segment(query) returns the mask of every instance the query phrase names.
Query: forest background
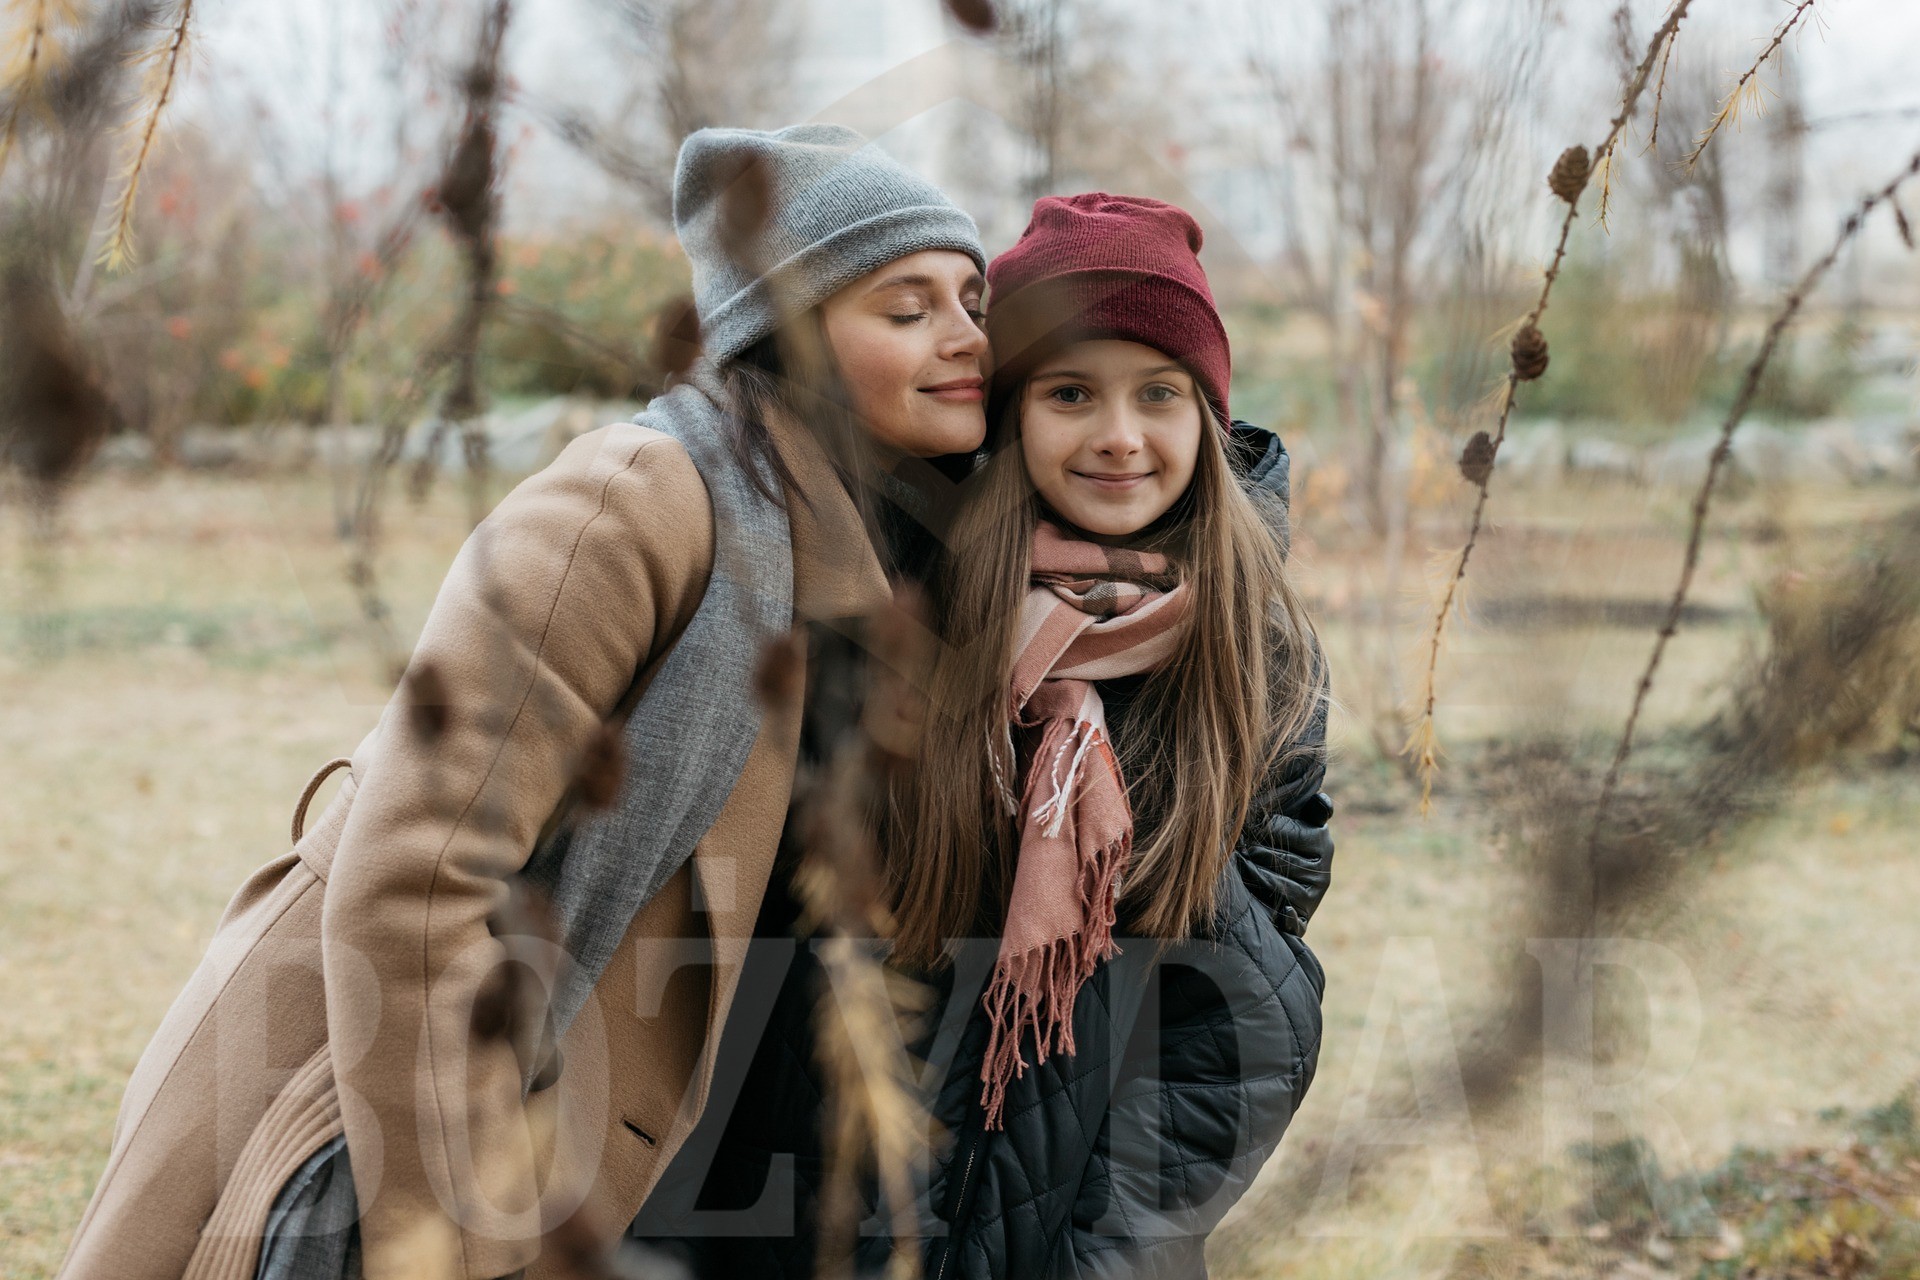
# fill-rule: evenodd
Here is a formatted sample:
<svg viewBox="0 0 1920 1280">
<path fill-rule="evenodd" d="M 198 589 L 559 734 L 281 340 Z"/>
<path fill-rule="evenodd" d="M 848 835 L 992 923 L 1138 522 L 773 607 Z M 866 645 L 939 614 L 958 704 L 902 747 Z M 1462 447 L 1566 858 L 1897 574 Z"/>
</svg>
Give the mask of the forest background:
<svg viewBox="0 0 1920 1280">
<path fill-rule="evenodd" d="M 1919 12 L 1900 0 L 1165 0 L 340 0 L 307 2 L 13 0 L 0 105 L 0 522 L 0 940 L 0 1271 L 50 1276 L 104 1159 L 124 1078 L 243 875 L 277 853 L 303 780 L 372 726 L 455 548 L 503 492 L 580 432 L 633 413 L 689 351 L 686 263 L 670 236 L 672 154 L 693 127 L 849 122 L 942 183 L 1003 249 L 1039 194 L 1097 189 L 1155 195 L 1194 209 L 1235 346 L 1235 410 L 1281 433 L 1295 457 L 1293 565 L 1335 669 L 1336 884 L 1309 938 L 1330 972 L 1320 1076 L 1278 1157 L 1211 1246 L 1218 1276 L 1909 1275 L 1920 1269 L 1920 932 L 1910 922 L 1920 810 L 1920 282 L 1905 205 L 1920 217 Z"/>
</svg>

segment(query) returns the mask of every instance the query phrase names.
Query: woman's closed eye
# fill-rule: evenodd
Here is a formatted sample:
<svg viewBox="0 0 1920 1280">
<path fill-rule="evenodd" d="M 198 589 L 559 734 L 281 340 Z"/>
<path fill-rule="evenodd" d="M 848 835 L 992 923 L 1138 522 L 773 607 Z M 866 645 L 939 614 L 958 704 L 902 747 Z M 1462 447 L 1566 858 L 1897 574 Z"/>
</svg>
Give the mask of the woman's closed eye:
<svg viewBox="0 0 1920 1280">
<path fill-rule="evenodd" d="M 918 322 L 927 318 L 928 312 L 921 311 L 912 313 L 900 314 L 893 314 L 889 316 L 890 320 L 897 325 L 904 327 Z"/>
</svg>

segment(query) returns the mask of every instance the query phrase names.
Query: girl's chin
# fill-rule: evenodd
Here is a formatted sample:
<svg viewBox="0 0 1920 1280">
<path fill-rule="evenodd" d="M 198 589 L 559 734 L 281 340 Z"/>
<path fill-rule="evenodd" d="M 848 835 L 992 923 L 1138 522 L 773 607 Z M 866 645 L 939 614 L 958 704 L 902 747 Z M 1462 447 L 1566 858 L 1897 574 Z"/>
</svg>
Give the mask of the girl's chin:
<svg viewBox="0 0 1920 1280">
<path fill-rule="evenodd" d="M 1049 500 L 1048 505 L 1055 513 L 1084 533 L 1106 539 L 1124 539 L 1144 530 L 1158 518 L 1156 514 L 1142 518 L 1139 512 L 1123 509 L 1117 506 L 1100 506 L 1079 502 L 1065 504 Z"/>
</svg>

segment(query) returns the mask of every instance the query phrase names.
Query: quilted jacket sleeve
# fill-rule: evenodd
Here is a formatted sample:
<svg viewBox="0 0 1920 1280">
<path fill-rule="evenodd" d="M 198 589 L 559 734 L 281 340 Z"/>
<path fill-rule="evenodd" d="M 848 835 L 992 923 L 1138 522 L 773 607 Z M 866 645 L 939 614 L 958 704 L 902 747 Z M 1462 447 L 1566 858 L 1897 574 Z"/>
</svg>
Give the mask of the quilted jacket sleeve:
<svg viewBox="0 0 1920 1280">
<path fill-rule="evenodd" d="M 1055 1275 L 1108 1278 L 1205 1277 L 1203 1250 L 1207 1236 L 1245 1191 L 1278 1145 L 1314 1074 L 1321 1031 L 1322 971 L 1302 940 L 1281 930 L 1267 910 L 1230 877 L 1224 892 L 1226 925 L 1219 939 L 1181 944 L 1162 960 L 1135 1029 L 1067 1227 L 1057 1246 Z"/>
<path fill-rule="evenodd" d="M 1326 713 L 1323 701 L 1294 755 L 1283 761 L 1252 799 L 1232 863 L 1252 897 L 1271 913 L 1276 924 L 1289 935 L 1302 935 L 1329 886 L 1335 845 L 1328 824 L 1334 811 L 1332 800 L 1322 789 L 1326 772 Z"/>
<path fill-rule="evenodd" d="M 1324 793 L 1326 720 L 1324 700 L 1295 752 L 1282 761 L 1256 795 L 1222 884 L 1220 921 L 1215 938 L 1181 944 L 1161 963 L 1129 1044 L 1059 1251 L 1058 1275 L 1080 1277 L 1205 1277 L 1204 1241 L 1274 1151 L 1313 1078 L 1321 1030 L 1322 967 L 1301 936 L 1329 886 L 1334 845 L 1327 824 L 1333 805 Z"/>
</svg>

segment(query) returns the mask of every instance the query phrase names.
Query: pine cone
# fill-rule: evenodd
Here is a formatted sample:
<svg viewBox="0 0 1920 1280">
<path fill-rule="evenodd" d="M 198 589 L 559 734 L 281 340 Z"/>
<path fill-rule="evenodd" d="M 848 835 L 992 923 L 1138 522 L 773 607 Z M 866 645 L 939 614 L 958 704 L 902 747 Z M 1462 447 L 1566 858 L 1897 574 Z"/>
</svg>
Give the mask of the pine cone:
<svg viewBox="0 0 1920 1280">
<path fill-rule="evenodd" d="M 1587 149 L 1582 145 L 1576 145 L 1565 150 L 1554 164 L 1549 177 L 1549 185 L 1554 194 L 1570 204 L 1575 202 L 1585 187 L 1591 172 L 1591 164 Z"/>
<path fill-rule="evenodd" d="M 699 319 L 694 299 L 684 295 L 668 302 L 655 314 L 653 343 L 649 356 L 651 366 L 663 376 L 682 376 L 701 356 L 701 336 Z"/>
<path fill-rule="evenodd" d="M 1473 484 L 1484 486 L 1490 476 L 1494 463 L 1496 451 L 1487 432 L 1478 430 L 1467 442 L 1457 463 L 1463 477 Z"/>
<path fill-rule="evenodd" d="M 946 7 L 951 15 L 967 30 L 976 34 L 984 35 L 993 33 L 998 25 L 998 17 L 990 0 L 946 0 Z"/>
<path fill-rule="evenodd" d="M 1516 333 L 1511 343 L 1511 352 L 1514 374 L 1520 380 L 1525 381 L 1539 378 L 1547 369 L 1549 362 L 1549 348 L 1547 340 L 1534 323 L 1528 322 Z"/>
<path fill-rule="evenodd" d="M 423 742 L 431 743 L 439 739 L 446 731 L 450 717 L 449 699 L 445 685 L 435 665 L 429 660 L 423 660 L 405 670 L 402 678 L 408 686 L 408 717 L 413 730 Z M 355 571 L 364 576 L 365 568 L 356 564 Z"/>
<path fill-rule="evenodd" d="M 589 810 L 603 810 L 611 807 L 618 797 L 626 769 L 620 724 L 602 723 L 588 743 L 577 779 L 580 800 Z"/>
</svg>

